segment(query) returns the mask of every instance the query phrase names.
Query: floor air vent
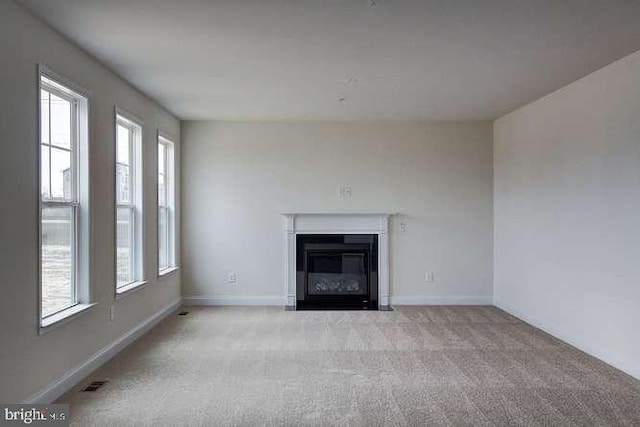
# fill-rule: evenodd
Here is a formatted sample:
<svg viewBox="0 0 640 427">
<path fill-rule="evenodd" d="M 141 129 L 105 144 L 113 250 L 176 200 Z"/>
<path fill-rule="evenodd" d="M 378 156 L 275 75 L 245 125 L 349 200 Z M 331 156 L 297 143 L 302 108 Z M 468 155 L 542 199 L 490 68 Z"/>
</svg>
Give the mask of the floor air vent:
<svg viewBox="0 0 640 427">
<path fill-rule="evenodd" d="M 178 313 L 178 315 L 183 316 L 189 315 L 187 314 L 190 312 L 186 311 L 182 311 Z"/>
<path fill-rule="evenodd" d="M 107 381 L 103 381 L 93 381 L 85 388 L 81 391 L 88 392 L 93 392 L 97 390 L 107 383 Z"/>
</svg>

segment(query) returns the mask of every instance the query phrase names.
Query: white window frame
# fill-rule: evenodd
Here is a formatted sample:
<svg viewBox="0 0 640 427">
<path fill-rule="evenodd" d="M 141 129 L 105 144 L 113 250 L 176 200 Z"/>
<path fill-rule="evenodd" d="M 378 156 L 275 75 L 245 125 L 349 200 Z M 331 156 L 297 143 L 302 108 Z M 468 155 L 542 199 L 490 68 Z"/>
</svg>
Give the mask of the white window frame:
<svg viewBox="0 0 640 427">
<path fill-rule="evenodd" d="M 157 224 L 156 229 L 158 233 L 157 245 L 158 275 L 163 276 L 177 270 L 176 241 L 176 200 L 175 193 L 176 189 L 175 160 L 175 144 L 171 137 L 161 132 L 158 132 L 158 148 L 162 145 L 165 149 L 164 175 L 165 181 L 165 204 L 161 206 L 160 202 L 159 191 L 160 183 L 158 180 L 156 195 L 158 196 L 157 213 Z M 161 268 L 160 264 L 160 238 L 159 229 L 160 219 L 163 211 L 166 211 L 166 227 L 167 231 L 166 242 L 166 253 L 167 267 Z M 156 157 L 159 167 L 159 160 L 157 155 Z M 158 172 L 155 179 L 158 179 Z"/>
<path fill-rule="evenodd" d="M 122 108 L 116 106 L 114 110 L 115 117 L 114 122 L 114 202 L 115 206 L 114 215 L 114 271 L 116 298 L 135 290 L 147 283 L 144 272 L 144 232 L 143 187 L 142 177 L 143 163 L 142 149 L 143 133 L 143 121 L 133 114 Z M 118 284 L 117 277 L 117 246 L 118 208 L 127 208 L 130 212 L 130 231 L 129 240 L 132 244 L 129 256 L 129 264 L 131 281 L 123 284 Z M 129 202 L 119 202 L 117 192 L 117 162 L 118 134 L 117 129 L 119 125 L 129 129 L 130 139 L 129 143 L 130 193 Z"/>
<path fill-rule="evenodd" d="M 37 140 L 38 226 L 38 333 L 42 334 L 63 324 L 83 313 L 93 306 L 90 283 L 90 221 L 89 118 L 90 93 L 42 64 L 38 64 L 37 83 Z M 72 304 L 57 311 L 43 316 L 42 305 L 43 300 L 42 289 L 42 210 L 47 207 L 70 207 L 72 214 L 72 281 L 74 300 Z M 72 133 L 70 146 L 72 174 L 72 197 L 68 199 L 50 197 L 43 200 L 42 191 L 41 164 L 42 160 L 41 151 L 43 145 L 51 146 L 50 137 L 48 144 L 43 144 L 41 121 L 42 116 L 41 105 L 41 93 L 42 89 L 70 102 L 72 106 Z"/>
</svg>

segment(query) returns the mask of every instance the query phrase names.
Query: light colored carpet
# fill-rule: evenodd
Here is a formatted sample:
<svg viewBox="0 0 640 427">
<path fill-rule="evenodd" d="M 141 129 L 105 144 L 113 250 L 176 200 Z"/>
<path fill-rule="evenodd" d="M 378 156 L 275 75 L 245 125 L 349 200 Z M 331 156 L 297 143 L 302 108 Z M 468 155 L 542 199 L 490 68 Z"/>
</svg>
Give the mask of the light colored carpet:
<svg viewBox="0 0 640 427">
<path fill-rule="evenodd" d="M 370 425 L 640 425 L 640 382 L 493 307 L 428 307 L 396 307 L 394 312 L 286 312 L 277 307 L 251 307 L 189 308 L 189 316 L 171 316 L 59 400 L 71 404 L 72 425 Z M 109 379 L 109 383 L 94 393 L 77 391 L 90 380 Z"/>
</svg>

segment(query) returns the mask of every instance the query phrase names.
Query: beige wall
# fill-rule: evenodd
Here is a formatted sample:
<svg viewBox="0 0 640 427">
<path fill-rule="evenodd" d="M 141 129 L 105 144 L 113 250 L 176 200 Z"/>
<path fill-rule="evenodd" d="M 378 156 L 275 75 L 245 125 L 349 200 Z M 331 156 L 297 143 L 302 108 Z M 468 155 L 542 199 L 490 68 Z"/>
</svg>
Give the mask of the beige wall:
<svg viewBox="0 0 640 427">
<path fill-rule="evenodd" d="M 156 132 L 158 128 L 178 138 L 180 131 L 179 121 L 91 58 L 29 15 L 11 1 L 0 1 L 0 91 L 2 98 L 0 105 L 0 197 L 1 202 L 0 240 L 0 402 L 17 402 L 27 398 L 180 297 L 180 278 L 178 273 L 160 280 L 156 278 L 156 154 Z M 91 107 L 91 218 L 92 260 L 91 285 L 97 305 L 89 313 L 45 335 L 38 336 L 37 303 L 37 216 L 39 188 L 37 180 L 37 116 L 36 65 L 39 61 L 92 93 Z M 114 104 L 135 114 L 143 120 L 145 235 L 146 252 L 144 262 L 149 284 L 143 289 L 114 302 L 114 180 L 113 176 L 114 138 L 113 132 Z M 115 321 L 109 322 L 109 308 L 115 305 Z"/>
<path fill-rule="evenodd" d="M 284 293 L 284 245 L 283 212 L 398 212 L 391 222 L 391 296 L 394 303 L 456 302 L 490 302 L 492 297 L 492 127 L 490 122 L 391 123 L 185 122 L 183 126 L 183 250 L 184 270 L 183 297 L 213 297 L 237 303 L 258 302 L 280 303 Z M 352 198 L 340 198 L 340 185 L 352 186 Z M 228 285 L 228 272 L 237 272 L 238 284 Z M 434 272 L 436 281 L 431 284 L 424 283 L 425 272 Z M 406 222 L 406 232 L 400 232 L 400 222 Z"/>
<path fill-rule="evenodd" d="M 495 122 L 495 269 L 495 302 L 500 307 L 627 372 L 640 379 L 640 51 L 504 117 Z"/>
</svg>

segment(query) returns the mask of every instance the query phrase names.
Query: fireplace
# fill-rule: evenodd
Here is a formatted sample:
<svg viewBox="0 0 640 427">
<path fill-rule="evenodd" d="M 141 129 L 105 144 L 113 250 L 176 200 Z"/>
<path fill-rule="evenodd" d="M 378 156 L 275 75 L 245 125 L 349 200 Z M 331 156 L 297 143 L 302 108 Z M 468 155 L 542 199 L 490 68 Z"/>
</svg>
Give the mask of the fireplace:
<svg viewBox="0 0 640 427">
<path fill-rule="evenodd" d="M 353 310 L 378 310 L 378 236 L 374 234 L 297 234 L 296 239 L 296 306 L 298 310 L 346 309 Z"/>
<path fill-rule="evenodd" d="M 298 305 L 302 309 L 311 309 L 315 302 L 320 310 L 331 306 L 339 308 L 363 309 L 367 300 L 369 305 L 368 309 L 389 310 L 390 306 L 389 247 L 389 220 L 393 213 L 357 212 L 334 213 L 330 212 L 307 212 L 303 213 L 283 213 L 285 262 L 284 267 L 284 302 L 287 310 L 295 310 Z M 327 244 L 350 245 L 363 242 L 369 245 L 367 258 L 365 248 L 366 274 L 369 298 L 365 299 L 362 295 L 349 295 L 348 288 L 354 292 L 359 292 L 354 285 L 325 283 L 315 289 L 316 295 L 307 291 L 308 279 L 305 265 L 304 244 L 313 244 L 314 237 L 321 240 L 315 244 Z M 347 257 L 344 261 L 350 271 L 356 271 L 356 276 L 362 276 L 357 269 L 352 268 L 355 262 L 353 258 Z M 322 262 L 319 258 L 316 263 L 314 272 L 319 273 Z M 329 273 L 342 272 L 342 263 L 339 271 L 335 265 Z M 342 295 L 331 295 L 331 292 L 346 290 Z M 321 276 L 313 276 L 316 280 Z"/>
</svg>

